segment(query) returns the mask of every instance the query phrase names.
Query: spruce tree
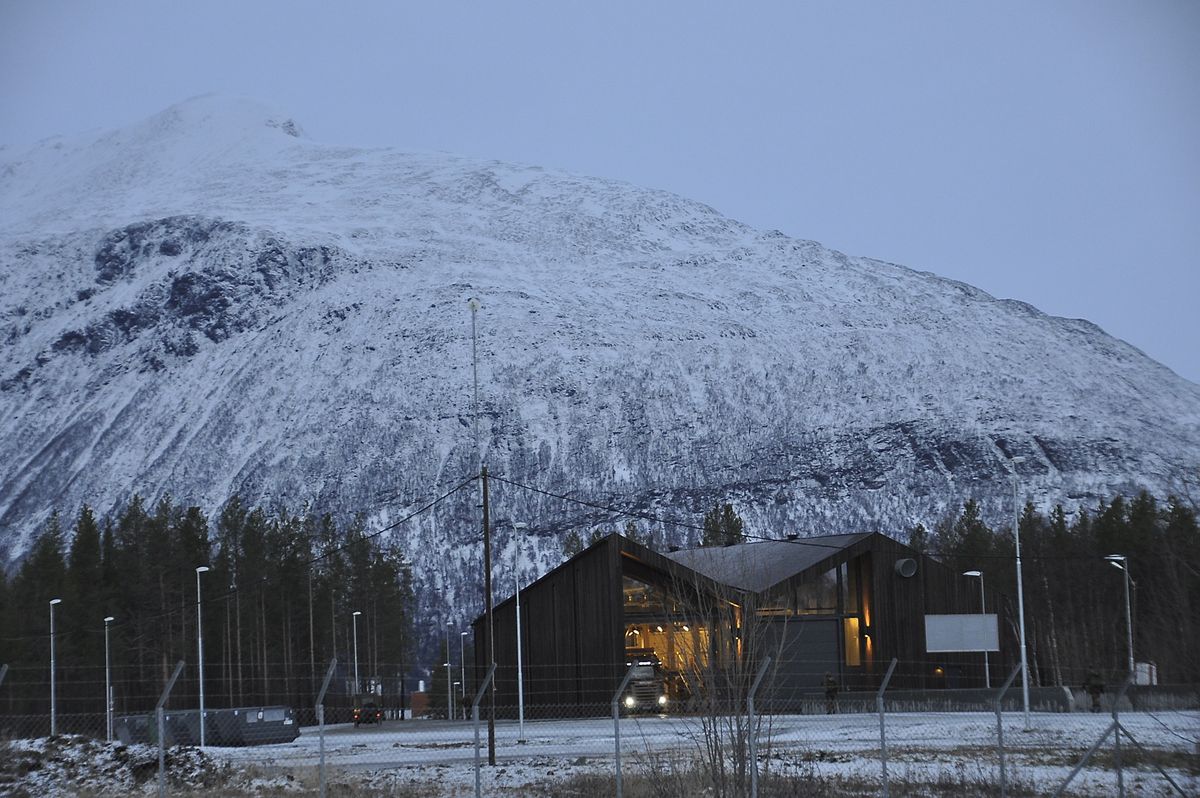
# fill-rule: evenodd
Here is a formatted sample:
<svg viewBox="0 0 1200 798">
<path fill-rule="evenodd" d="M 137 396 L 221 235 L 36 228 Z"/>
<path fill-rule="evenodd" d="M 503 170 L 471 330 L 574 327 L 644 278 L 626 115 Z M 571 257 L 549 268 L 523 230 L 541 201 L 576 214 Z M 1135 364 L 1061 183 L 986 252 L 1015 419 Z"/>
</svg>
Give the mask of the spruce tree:
<svg viewBox="0 0 1200 798">
<path fill-rule="evenodd" d="M 566 558 L 573 557 L 582 551 L 584 547 L 582 538 L 576 530 L 571 530 L 564 536 L 563 543 L 563 553 Z"/>
<path fill-rule="evenodd" d="M 103 655 L 103 641 L 101 637 L 90 632 L 102 628 L 104 614 L 103 605 L 103 572 L 100 533 L 91 508 L 85 504 L 81 509 L 70 548 L 67 570 L 67 583 L 64 599 L 64 628 L 71 627 L 87 631 L 83 634 L 77 635 L 73 639 L 74 651 L 81 663 L 92 665 L 101 664 Z"/>
<path fill-rule="evenodd" d="M 745 538 L 743 521 L 730 504 L 720 505 L 715 503 L 712 508 L 704 517 L 701 546 L 713 546 L 734 544 L 744 542 Z"/>
</svg>

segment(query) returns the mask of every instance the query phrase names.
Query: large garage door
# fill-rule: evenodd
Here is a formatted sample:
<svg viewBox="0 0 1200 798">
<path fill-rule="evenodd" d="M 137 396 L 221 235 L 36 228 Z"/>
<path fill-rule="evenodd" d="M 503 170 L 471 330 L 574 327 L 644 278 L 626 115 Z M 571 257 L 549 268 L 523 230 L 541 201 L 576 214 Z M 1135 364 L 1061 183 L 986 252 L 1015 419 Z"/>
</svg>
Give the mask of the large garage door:
<svg viewBox="0 0 1200 798">
<path fill-rule="evenodd" d="M 759 651 L 773 660 L 760 691 L 775 711 L 798 708 L 799 701 L 823 700 L 822 683 L 828 671 L 838 677 L 838 623 L 835 619 L 821 620 L 764 619 Z"/>
</svg>

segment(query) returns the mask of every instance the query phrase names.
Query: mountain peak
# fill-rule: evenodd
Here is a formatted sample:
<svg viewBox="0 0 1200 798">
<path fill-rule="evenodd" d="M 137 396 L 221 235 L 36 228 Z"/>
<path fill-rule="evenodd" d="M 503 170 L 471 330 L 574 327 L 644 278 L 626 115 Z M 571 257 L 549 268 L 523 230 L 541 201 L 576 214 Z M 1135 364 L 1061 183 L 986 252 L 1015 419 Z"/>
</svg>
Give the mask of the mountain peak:
<svg viewBox="0 0 1200 798">
<path fill-rule="evenodd" d="M 170 106 L 146 120 L 143 126 L 165 135 L 215 134 L 222 138 L 251 134 L 265 128 L 283 133 L 294 138 L 305 138 L 302 129 L 287 112 L 262 101 L 246 96 L 205 93 Z"/>
<path fill-rule="evenodd" d="M 508 479 L 641 512 L 692 518 L 716 501 L 729 502 L 758 530 L 901 530 L 919 520 L 929 525 L 970 496 L 995 518 L 1011 512 L 1010 456 L 1022 455 L 1021 488 L 1040 506 L 1078 507 L 1140 487 L 1167 496 L 1195 466 L 1200 444 L 1200 390 L 1097 328 L 996 299 L 970 286 L 747 227 L 687 198 L 617 182 L 447 155 L 338 147 L 304 140 L 288 115 L 246 98 L 205 94 L 118 131 L 46 143 L 22 160 L 0 165 L 0 486 L 0 550 L 11 550 L 56 507 L 66 512 L 86 501 L 105 513 L 135 490 L 150 498 L 167 492 L 213 510 L 236 492 L 246 501 L 369 515 L 385 523 L 403 509 L 370 497 L 433 494 L 470 471 L 479 451 Z M 420 529 L 404 529 L 414 550 L 451 552 L 474 544 L 457 520 L 473 508 L 446 505 Z M 504 510 L 551 533 L 594 523 L 567 508 L 510 495 Z M 479 297 L 479 416 L 472 400 L 475 358 L 465 301 Z"/>
<path fill-rule="evenodd" d="M 24 154 L 8 157 L 0 166 L 0 227 L 27 232 L 70 229 L 90 218 L 109 225 L 157 215 L 174 206 L 189 211 L 198 201 L 195 191 L 210 196 L 237 192 L 235 183 L 246 183 L 245 167 L 269 169 L 271 165 L 289 161 L 288 149 L 313 146 L 297 123 L 285 112 L 252 98 L 207 93 L 178 103 L 136 123 L 113 130 L 46 139 Z M 165 193 L 154 189 L 171 186 Z"/>
</svg>

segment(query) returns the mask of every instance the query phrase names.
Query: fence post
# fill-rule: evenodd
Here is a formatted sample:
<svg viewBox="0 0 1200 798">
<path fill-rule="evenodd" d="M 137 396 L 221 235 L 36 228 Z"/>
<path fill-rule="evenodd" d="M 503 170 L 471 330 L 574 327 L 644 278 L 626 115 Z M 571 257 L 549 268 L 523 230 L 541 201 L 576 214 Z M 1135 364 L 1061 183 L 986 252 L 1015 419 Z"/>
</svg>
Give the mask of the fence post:
<svg viewBox="0 0 1200 798">
<path fill-rule="evenodd" d="M 335 656 L 331 661 L 315 703 L 318 725 L 319 747 L 319 780 L 320 798 L 326 798 L 327 792 L 327 787 L 325 763 L 324 736 L 324 698 L 334 673 L 337 661 Z"/>
<path fill-rule="evenodd" d="M 616 798 L 622 798 L 623 790 L 621 767 L 621 754 L 619 720 L 619 701 L 634 673 L 637 663 L 630 666 L 613 697 L 611 703 L 611 707 L 614 724 L 615 762 L 615 772 Z"/>
<path fill-rule="evenodd" d="M 494 661 L 490 666 L 472 704 L 472 715 L 474 734 L 475 798 L 481 798 L 481 774 L 480 751 L 479 706 L 493 679 L 497 666 Z"/>
<path fill-rule="evenodd" d="M 1079 772 L 1083 769 L 1110 734 L 1117 732 L 1119 735 L 1116 705 L 1122 699 L 1134 676 L 1131 672 L 1114 699 L 1113 721 L 1107 728 L 1104 733 L 1090 748 L 1054 794 L 1054 798 L 1062 796 L 1067 787 Z M 1117 763 L 1119 785 L 1123 795 L 1123 786 L 1119 760 Z"/>
<path fill-rule="evenodd" d="M 884 798 L 888 798 L 889 792 L 885 722 L 883 694 L 889 683 L 898 662 L 898 658 L 893 658 L 879 689 L 876 696 L 876 705 L 880 720 L 882 779 L 882 794 Z"/>
<path fill-rule="evenodd" d="M 1002 703 L 1004 696 L 1019 673 L 1022 667 L 1019 662 L 997 693 L 994 705 L 996 717 L 1000 775 L 1001 798 L 1006 798 L 1006 765 L 1002 718 Z"/>
<path fill-rule="evenodd" d="M 1112 714 L 1113 722 L 1112 726 L 1114 737 L 1114 762 L 1117 774 L 1118 792 L 1119 798 L 1124 798 L 1125 794 L 1121 756 L 1121 726 L 1119 722 L 1119 705 L 1133 681 L 1135 675 L 1132 671 L 1127 677 L 1118 693 L 1114 698 L 1112 706 Z"/>
<path fill-rule="evenodd" d="M 747 705 L 751 778 L 751 798 L 758 798 L 757 733 L 755 707 L 754 699 L 758 688 L 771 662 L 771 658 L 767 656 L 762 663 L 747 696 Z"/>
<path fill-rule="evenodd" d="M 155 708 L 158 733 L 158 755 L 159 759 L 158 778 L 158 792 L 159 798 L 165 798 L 166 793 L 165 770 L 165 747 L 164 706 L 169 697 L 174 685 L 184 666 L 184 662 L 179 660 Z"/>
</svg>

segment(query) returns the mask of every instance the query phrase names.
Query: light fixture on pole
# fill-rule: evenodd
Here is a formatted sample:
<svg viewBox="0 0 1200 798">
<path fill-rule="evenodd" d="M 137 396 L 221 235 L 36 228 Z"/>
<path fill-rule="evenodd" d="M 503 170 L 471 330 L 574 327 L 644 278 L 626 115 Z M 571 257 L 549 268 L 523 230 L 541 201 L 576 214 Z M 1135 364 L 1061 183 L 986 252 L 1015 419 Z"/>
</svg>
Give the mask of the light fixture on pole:
<svg viewBox="0 0 1200 798">
<path fill-rule="evenodd" d="M 445 643 L 446 663 L 445 661 L 447 684 L 447 720 L 453 720 L 453 695 L 452 666 L 452 659 L 450 645 L 449 641 L 450 637 L 450 632 L 453 627 L 453 622 L 449 620 L 446 624 Z"/>
<path fill-rule="evenodd" d="M 963 576 L 978 578 L 980 581 L 981 615 L 986 613 L 984 585 L 984 580 L 982 572 L 977 570 L 963 572 Z M 985 648 L 984 652 L 985 678 L 985 687 L 991 689 L 990 676 L 990 669 L 988 656 L 988 652 Z"/>
<path fill-rule="evenodd" d="M 1009 459 L 1013 490 L 1014 532 L 1018 602 L 1020 656 L 1022 675 L 1022 700 L 1025 728 L 1029 730 L 1029 686 L 1023 589 L 1023 584 L 1019 528 L 1020 507 L 1018 503 L 1018 478 L 1016 467 L 1027 459 L 1021 455 Z"/>
<path fill-rule="evenodd" d="M 106 741 L 112 742 L 113 726 L 112 712 L 113 708 L 111 682 L 109 647 L 109 624 L 114 620 L 114 616 L 108 616 L 103 619 L 104 623 L 105 647 L 105 680 L 106 712 Z"/>
<path fill-rule="evenodd" d="M 195 568 L 196 576 L 198 652 L 199 698 L 199 725 L 200 747 L 205 747 L 205 715 L 204 692 L 204 664 L 201 601 L 201 574 L 208 572 L 210 568 L 206 565 L 202 565 Z"/>
<path fill-rule="evenodd" d="M 354 693 L 356 696 L 360 694 L 360 684 L 357 639 L 357 618 L 362 614 L 361 611 L 354 611 L 352 614 L 353 638 L 354 660 Z M 359 706 L 356 702 L 355 706 Z"/>
<path fill-rule="evenodd" d="M 465 668 L 465 640 L 470 632 L 464 631 L 460 633 L 460 676 L 461 680 L 460 705 L 464 715 L 464 720 L 466 720 L 466 691 Z"/>
<path fill-rule="evenodd" d="M 1128 567 L 1128 560 L 1125 555 L 1111 554 L 1106 556 L 1105 560 L 1115 567 L 1123 571 L 1124 575 L 1124 589 L 1127 636 L 1128 667 L 1130 675 L 1135 673 L 1135 664 L 1133 644 L 1133 633 L 1130 594 L 1131 577 Z"/>
<path fill-rule="evenodd" d="M 514 575 L 515 587 L 516 649 L 517 683 L 518 694 L 519 724 L 518 744 L 524 744 L 526 740 L 524 729 L 524 707 L 523 684 L 522 651 L 522 636 L 520 602 L 520 558 L 521 544 L 524 539 L 524 533 L 528 528 L 528 523 L 518 522 L 513 525 L 518 534 L 514 547 Z"/>
<path fill-rule="evenodd" d="M 51 702 L 50 725 L 50 735 L 54 736 L 56 732 L 56 679 L 54 607 L 63 601 L 59 598 L 54 598 L 49 601 L 50 629 L 50 694 Z"/>
</svg>

